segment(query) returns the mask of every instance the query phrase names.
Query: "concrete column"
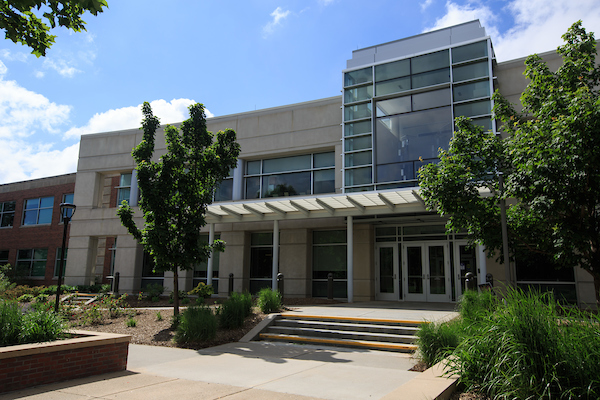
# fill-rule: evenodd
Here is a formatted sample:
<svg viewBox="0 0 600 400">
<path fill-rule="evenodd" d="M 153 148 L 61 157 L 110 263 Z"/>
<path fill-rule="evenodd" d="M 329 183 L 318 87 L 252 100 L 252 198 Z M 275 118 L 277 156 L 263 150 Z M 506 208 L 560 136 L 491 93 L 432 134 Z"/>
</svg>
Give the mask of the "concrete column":
<svg viewBox="0 0 600 400">
<path fill-rule="evenodd" d="M 277 290 L 277 279 L 279 260 L 279 227 L 278 220 L 274 220 L 273 231 L 273 248 L 272 271 L 272 289 L 273 291 Z"/>
<path fill-rule="evenodd" d="M 347 289 L 348 303 L 352 303 L 353 301 L 354 273 L 353 272 L 353 217 L 348 215 L 347 220 Z"/>
<path fill-rule="evenodd" d="M 232 200 L 239 200 L 243 199 L 243 191 L 244 183 L 243 185 L 244 160 L 238 158 L 236 167 L 233 171 L 233 181 L 232 196 Z"/>
<path fill-rule="evenodd" d="M 212 285 L 213 265 L 213 253 L 212 250 L 207 261 L 207 285 Z M 214 229 L 214 223 L 210 223 L 209 226 L 209 237 L 208 242 L 211 246 L 212 245 L 215 239 L 214 238 L 215 234 Z"/>
</svg>

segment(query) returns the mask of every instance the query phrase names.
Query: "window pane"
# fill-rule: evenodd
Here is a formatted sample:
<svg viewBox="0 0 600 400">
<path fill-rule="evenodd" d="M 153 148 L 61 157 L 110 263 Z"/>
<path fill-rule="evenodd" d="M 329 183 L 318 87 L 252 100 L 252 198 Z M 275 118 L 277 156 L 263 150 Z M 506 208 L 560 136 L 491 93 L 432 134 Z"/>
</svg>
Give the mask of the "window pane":
<svg viewBox="0 0 600 400">
<path fill-rule="evenodd" d="M 3 214 L 1 219 L 0 226 L 3 227 L 8 227 L 13 226 L 14 218 L 14 213 L 5 213 L 7 214 Z"/>
<path fill-rule="evenodd" d="M 466 80 L 489 76 L 488 63 L 487 61 L 456 67 L 453 67 L 452 73 L 454 82 L 458 82 Z"/>
<path fill-rule="evenodd" d="M 483 127 L 485 131 L 489 131 L 492 130 L 492 122 L 490 118 L 489 117 L 487 118 L 481 118 L 473 119 L 472 122 L 475 126 L 476 125 Z"/>
<path fill-rule="evenodd" d="M 335 169 L 329 169 L 327 170 L 320 170 L 314 172 L 314 194 L 327 193 L 335 193 Z"/>
<path fill-rule="evenodd" d="M 13 202 L 4 202 L 3 205 L 3 212 L 8 212 L 13 211 L 15 210 L 16 202 L 12 201 Z"/>
<path fill-rule="evenodd" d="M 32 225 L 37 224 L 37 217 L 38 213 L 37 209 L 32 211 L 25 211 L 23 221 L 23 225 Z"/>
<path fill-rule="evenodd" d="M 383 101 L 378 101 L 376 104 L 376 111 L 377 117 L 380 117 L 402 113 L 411 112 L 411 96 L 407 96 Z"/>
<path fill-rule="evenodd" d="M 118 191 L 118 196 L 117 205 L 120 205 L 124 200 L 128 202 L 130 201 L 130 189 L 128 188 L 120 188 Z"/>
<path fill-rule="evenodd" d="M 298 170 L 309 169 L 311 168 L 311 155 L 303 155 L 301 156 L 297 156 L 263 160 L 263 173 L 267 173 Z"/>
<path fill-rule="evenodd" d="M 329 153 L 324 153 L 314 154 L 314 168 L 331 167 L 335 166 L 335 153 L 333 152 L 327 152 Z"/>
<path fill-rule="evenodd" d="M 257 161 L 249 161 L 246 163 L 247 169 L 246 173 L 249 175 L 261 174 L 261 161 L 259 160 Z"/>
<path fill-rule="evenodd" d="M 63 197 L 63 203 L 66 203 L 73 204 L 74 194 L 65 194 Z"/>
<path fill-rule="evenodd" d="M 350 106 L 346 106 L 344 109 L 345 116 L 345 120 L 350 120 L 371 117 L 371 103 L 365 103 L 358 105 Z"/>
<path fill-rule="evenodd" d="M 345 192 L 348 193 L 352 193 L 369 191 L 373 191 L 373 186 L 363 186 L 365 187 L 347 188 L 346 187 Z"/>
<path fill-rule="evenodd" d="M 445 69 L 439 70 L 420 74 L 412 76 L 412 86 L 414 89 L 443 83 L 450 81 L 450 72 L 449 67 Z"/>
<path fill-rule="evenodd" d="M 47 254 L 48 250 L 46 249 L 35 249 L 34 252 L 34 256 L 33 258 L 37 260 L 46 260 L 47 258 Z"/>
<path fill-rule="evenodd" d="M 44 261 L 37 261 L 33 262 L 33 267 L 31 272 L 31 276 L 38 277 L 44 277 L 45 275 L 46 263 L 45 259 Z"/>
<path fill-rule="evenodd" d="M 313 231 L 313 244 L 346 244 L 347 238 L 346 230 L 333 230 L 329 231 Z"/>
<path fill-rule="evenodd" d="M 40 208 L 49 208 L 53 207 L 54 199 L 54 197 L 44 197 L 46 198 L 41 198 L 41 203 Z"/>
<path fill-rule="evenodd" d="M 29 249 L 24 249 L 26 250 L 18 250 L 18 259 L 27 259 L 29 260 L 33 258 L 33 250 Z"/>
<path fill-rule="evenodd" d="M 379 65 L 375 67 L 375 78 L 376 82 L 405 76 L 410 75 L 410 60 L 406 59 L 390 63 Z"/>
<path fill-rule="evenodd" d="M 371 132 L 371 121 L 360 121 L 362 122 L 357 122 L 353 123 L 345 124 L 344 128 L 344 132 L 345 136 L 351 136 Z"/>
<path fill-rule="evenodd" d="M 248 199 L 260 198 L 260 177 L 250 177 L 252 178 L 247 178 L 245 179 L 246 185 L 246 189 L 245 198 Z"/>
<path fill-rule="evenodd" d="M 25 209 L 32 209 L 39 208 L 40 200 L 39 198 L 35 198 L 37 199 L 32 199 L 26 200 Z"/>
<path fill-rule="evenodd" d="M 418 160 L 420 156 L 425 159 L 437 157 L 439 147 L 447 149 L 453 132 L 453 127 L 450 106 L 437 109 L 403 114 L 389 118 L 378 119 L 376 127 L 376 157 L 377 164 L 388 164 L 400 162 Z"/>
<path fill-rule="evenodd" d="M 490 85 L 488 80 L 454 86 L 453 91 L 454 101 L 461 101 L 478 98 L 490 96 Z"/>
<path fill-rule="evenodd" d="M 491 104 L 489 100 L 485 100 L 481 101 L 463 104 L 455 105 L 454 107 L 455 113 L 455 117 L 462 116 L 473 116 L 491 114 Z"/>
<path fill-rule="evenodd" d="M 301 195 L 310 194 L 311 188 L 310 172 L 301 172 L 299 173 L 284 174 L 265 176 L 263 177 L 262 198 Z"/>
<path fill-rule="evenodd" d="M 362 168 L 346 170 L 345 173 L 345 182 L 346 186 L 366 184 L 372 183 L 371 179 L 372 171 L 371 167 L 366 168 Z"/>
<path fill-rule="evenodd" d="M 372 164 L 372 153 L 370 150 L 365 152 L 346 154 L 345 157 L 345 167 L 349 167 Z"/>
<path fill-rule="evenodd" d="M 373 89 L 372 85 L 365 86 L 351 89 L 346 89 L 344 92 L 344 97 L 345 103 L 350 103 L 358 101 L 371 99 L 373 96 Z"/>
<path fill-rule="evenodd" d="M 264 245 L 272 246 L 273 244 L 273 233 L 271 232 L 266 232 L 262 233 L 252 233 L 251 236 L 251 245 L 253 246 Z"/>
<path fill-rule="evenodd" d="M 223 201 L 232 200 L 233 179 L 226 179 L 221 182 L 215 191 L 215 201 Z"/>
<path fill-rule="evenodd" d="M 370 136 L 366 136 L 355 138 L 349 138 L 345 139 L 345 151 L 349 151 L 365 149 L 371 148 L 372 144 L 371 134 Z"/>
<path fill-rule="evenodd" d="M 120 181 L 120 186 L 131 186 L 132 173 L 128 173 L 126 174 L 121 174 Z"/>
<path fill-rule="evenodd" d="M 396 236 L 396 227 L 379 227 L 375 229 L 376 236 Z"/>
<path fill-rule="evenodd" d="M 327 279 L 328 273 L 333 273 L 334 279 L 347 279 L 347 252 L 346 245 L 332 245 L 328 246 L 313 246 L 313 279 Z"/>
<path fill-rule="evenodd" d="M 414 167 L 413 162 L 406 162 L 404 163 L 399 163 L 382 165 L 378 165 L 376 170 L 377 172 L 377 177 L 376 181 L 379 183 L 382 182 L 401 181 L 410 180 L 416 179 Z"/>
<path fill-rule="evenodd" d="M 50 224 L 52 219 L 52 209 L 41 209 L 39 212 L 38 224 Z"/>
<path fill-rule="evenodd" d="M 411 59 L 412 74 L 417 74 L 423 72 L 430 71 L 450 66 L 448 50 L 438 52 L 429 54 L 417 57 Z"/>
<path fill-rule="evenodd" d="M 417 111 L 432 108 L 450 105 L 451 99 L 450 92 L 450 88 L 446 89 L 438 90 L 412 95 L 412 103 L 413 111 Z"/>
<path fill-rule="evenodd" d="M 362 83 L 371 82 L 372 80 L 372 71 L 371 66 L 363 69 L 348 72 L 344 74 L 344 86 L 350 86 Z"/>
<path fill-rule="evenodd" d="M 480 42 L 458 47 L 452 49 L 452 62 L 457 63 L 473 59 L 475 59 L 487 56 L 487 41 Z"/>
<path fill-rule="evenodd" d="M 411 81 L 409 76 L 404 77 L 379 83 L 376 84 L 376 95 L 378 96 L 405 91 L 411 89 Z"/>
</svg>

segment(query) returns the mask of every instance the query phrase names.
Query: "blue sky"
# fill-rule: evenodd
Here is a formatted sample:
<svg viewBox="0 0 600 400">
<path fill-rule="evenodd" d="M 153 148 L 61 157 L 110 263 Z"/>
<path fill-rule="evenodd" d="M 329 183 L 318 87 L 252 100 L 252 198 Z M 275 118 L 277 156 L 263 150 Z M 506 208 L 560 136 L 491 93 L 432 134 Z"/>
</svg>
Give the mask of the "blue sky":
<svg viewBox="0 0 600 400">
<path fill-rule="evenodd" d="M 492 39 L 498 60 L 506 60 L 555 49 L 562 42 L 560 37 L 574 21 L 582 19 L 586 30 L 600 34 L 600 8 L 595 0 L 509 0 L 505 1 L 385 0 L 356 1 L 352 0 L 250 0 L 240 1 L 176 0 L 168 2 L 152 0 L 108 1 L 109 9 L 96 17 L 86 14 L 87 32 L 73 33 L 61 28 L 54 30 L 57 40 L 45 57 L 37 58 L 25 47 L 0 38 L 0 184 L 67 173 L 76 171 L 80 135 L 139 127 L 141 120 L 140 104 L 148 100 L 162 123 L 179 122 L 187 117 L 187 105 L 201 101 L 212 115 L 218 116 L 340 95 L 343 68 L 354 50 L 479 18 Z"/>
</svg>

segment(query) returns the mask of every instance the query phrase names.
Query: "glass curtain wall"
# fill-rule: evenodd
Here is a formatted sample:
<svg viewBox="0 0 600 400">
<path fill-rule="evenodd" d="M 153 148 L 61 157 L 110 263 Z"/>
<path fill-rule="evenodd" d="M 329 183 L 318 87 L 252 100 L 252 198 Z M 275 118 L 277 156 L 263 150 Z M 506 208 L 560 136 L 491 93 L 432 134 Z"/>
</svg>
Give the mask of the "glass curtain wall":
<svg viewBox="0 0 600 400">
<path fill-rule="evenodd" d="M 266 232 L 262 233 L 251 233 L 251 245 L 250 250 L 251 254 L 250 261 L 250 276 L 249 289 L 251 294 L 256 294 L 263 288 L 268 288 L 272 287 L 272 275 L 273 253 L 273 232 Z"/>
<path fill-rule="evenodd" d="M 312 279 L 312 297 L 327 297 L 328 274 L 333 273 L 334 284 L 333 285 L 334 298 L 347 298 L 347 237 L 346 230 L 335 230 L 331 231 L 313 231 L 313 253 L 312 262 L 313 266 Z"/>
<path fill-rule="evenodd" d="M 208 263 L 209 262 L 205 261 L 194 266 L 193 279 L 192 283 L 194 288 L 201 282 L 207 285 L 207 277 Z M 214 293 L 218 293 L 219 283 L 219 264 L 220 256 L 221 252 L 215 252 L 213 255 L 212 285 Z M 204 244 L 208 244 L 209 238 L 209 234 L 201 235 L 200 243 Z M 216 233 L 215 240 L 220 239 L 220 235 Z"/>
<path fill-rule="evenodd" d="M 387 63 L 378 64 L 344 73 L 344 121 L 343 125 L 344 147 L 344 192 L 416 186 L 419 168 L 426 163 L 437 162 L 440 148 L 447 149 L 454 130 L 453 118 L 460 116 L 469 117 L 476 124 L 488 129 L 493 129 L 491 118 L 491 94 L 492 90 L 491 57 L 491 44 L 486 40 Z"/>
</svg>

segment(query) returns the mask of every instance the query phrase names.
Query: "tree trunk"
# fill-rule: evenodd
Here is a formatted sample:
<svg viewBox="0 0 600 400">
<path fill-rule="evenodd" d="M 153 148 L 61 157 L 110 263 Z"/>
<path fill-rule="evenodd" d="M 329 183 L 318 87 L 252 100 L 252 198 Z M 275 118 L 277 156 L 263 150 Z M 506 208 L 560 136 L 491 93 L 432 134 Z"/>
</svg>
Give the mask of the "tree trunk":
<svg viewBox="0 0 600 400">
<path fill-rule="evenodd" d="M 592 274 L 594 280 L 594 284 L 596 301 L 596 305 L 598 310 L 600 310 L 600 274 L 596 273 Z"/>
<path fill-rule="evenodd" d="M 178 266 L 175 266 L 174 271 L 174 289 L 173 300 L 174 307 L 173 314 L 176 319 L 179 314 L 179 305 L 178 274 Z"/>
</svg>

